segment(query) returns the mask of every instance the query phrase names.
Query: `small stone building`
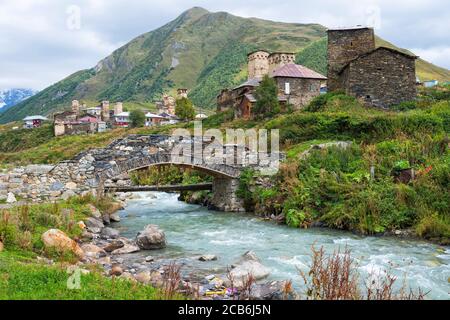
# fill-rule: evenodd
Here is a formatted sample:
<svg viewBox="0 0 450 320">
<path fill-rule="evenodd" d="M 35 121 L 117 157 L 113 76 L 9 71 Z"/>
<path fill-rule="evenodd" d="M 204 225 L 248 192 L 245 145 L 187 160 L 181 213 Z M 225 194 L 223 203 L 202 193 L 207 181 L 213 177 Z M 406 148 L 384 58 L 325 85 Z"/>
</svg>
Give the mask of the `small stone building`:
<svg viewBox="0 0 450 320">
<path fill-rule="evenodd" d="M 383 47 L 376 48 L 373 28 L 352 28 L 346 29 L 328 30 L 328 91 L 342 90 L 369 105 L 383 108 L 387 108 L 405 101 L 410 101 L 416 99 L 416 84 L 415 63 L 416 57 L 394 49 Z"/>
</svg>

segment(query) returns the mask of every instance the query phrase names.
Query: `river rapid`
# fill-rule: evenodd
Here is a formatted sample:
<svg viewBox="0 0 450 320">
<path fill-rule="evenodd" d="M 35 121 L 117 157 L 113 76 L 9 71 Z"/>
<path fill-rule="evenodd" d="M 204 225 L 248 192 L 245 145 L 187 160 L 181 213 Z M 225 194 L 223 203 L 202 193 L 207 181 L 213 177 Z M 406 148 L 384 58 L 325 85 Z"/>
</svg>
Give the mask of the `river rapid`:
<svg viewBox="0 0 450 320">
<path fill-rule="evenodd" d="M 191 277 L 200 279 L 207 275 L 226 273 L 226 269 L 244 253 L 249 250 L 254 251 L 264 265 L 272 269 L 268 280 L 292 280 L 295 288 L 302 293 L 303 282 L 297 269 L 307 270 L 311 260 L 311 246 L 323 247 L 328 254 L 339 248 L 343 250 L 347 246 L 351 251 L 362 277 L 366 280 L 369 274 L 383 273 L 387 269 L 400 278 L 396 283 L 400 286 L 405 278 L 410 287 L 430 291 L 426 299 L 450 299 L 450 247 L 444 247 L 422 241 L 406 240 L 390 237 L 363 237 L 348 232 L 325 229 L 296 229 L 266 221 L 249 214 L 227 213 L 212 211 L 200 206 L 187 204 L 177 200 L 178 194 L 158 193 L 137 193 L 132 199 L 128 200 L 126 208 L 120 212 L 122 221 L 113 225 L 126 237 L 132 238 L 148 224 L 156 224 L 165 231 L 168 245 L 165 249 L 137 253 L 140 257 L 150 255 L 162 261 L 175 259 L 184 266 L 182 270 Z M 198 257 L 204 254 L 214 254 L 219 258 L 215 261 L 201 262 Z"/>
</svg>

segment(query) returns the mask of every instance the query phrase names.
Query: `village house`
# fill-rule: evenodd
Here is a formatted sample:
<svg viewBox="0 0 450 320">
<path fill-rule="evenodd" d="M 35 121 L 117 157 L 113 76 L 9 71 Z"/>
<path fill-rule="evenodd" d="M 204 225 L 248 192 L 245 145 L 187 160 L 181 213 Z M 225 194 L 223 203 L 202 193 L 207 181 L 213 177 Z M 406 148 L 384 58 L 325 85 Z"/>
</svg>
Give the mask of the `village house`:
<svg viewBox="0 0 450 320">
<path fill-rule="evenodd" d="M 165 118 L 159 115 L 153 114 L 154 113 L 147 112 L 145 115 L 146 119 L 145 126 L 153 126 L 160 125 L 162 121 L 164 121 Z"/>
<path fill-rule="evenodd" d="M 291 53 L 281 52 L 270 53 L 263 50 L 259 50 L 248 54 L 248 77 L 247 81 L 232 89 L 223 89 L 217 98 L 217 107 L 218 111 L 224 111 L 230 109 L 234 110 L 235 118 L 252 118 L 252 107 L 256 103 L 255 90 L 259 85 L 263 77 L 267 75 L 275 80 L 278 88 L 278 99 L 283 109 L 289 104 L 295 111 L 308 104 L 312 99 L 320 94 L 321 87 L 327 78 L 324 76 L 308 68 L 301 65 L 295 64 L 295 54 Z"/>
<path fill-rule="evenodd" d="M 128 127 L 130 123 L 130 121 L 129 116 L 130 118 L 130 112 L 121 112 L 117 114 L 114 114 L 114 126 L 121 127 Z"/>
<path fill-rule="evenodd" d="M 85 105 L 81 106 L 78 100 L 73 100 L 72 103 L 71 110 L 61 112 L 54 115 L 54 136 L 84 134 L 89 134 L 106 131 L 108 127 L 112 126 L 110 119 L 111 118 L 109 101 L 102 101 L 100 105 L 92 108 L 86 108 Z"/>
<path fill-rule="evenodd" d="M 383 108 L 387 108 L 405 101 L 410 101 L 416 99 L 416 84 L 415 61 L 418 57 L 391 48 L 381 47 L 376 48 L 374 30 L 366 27 L 358 27 L 345 29 L 328 29 L 328 91 L 343 90 L 346 94 L 354 96 L 364 102 L 365 104 Z"/>
<path fill-rule="evenodd" d="M 49 120 L 45 117 L 40 115 L 36 115 L 34 116 L 28 116 L 23 119 L 24 125 L 23 123 L 23 128 L 30 129 L 40 127 L 44 121 L 48 121 Z"/>
</svg>

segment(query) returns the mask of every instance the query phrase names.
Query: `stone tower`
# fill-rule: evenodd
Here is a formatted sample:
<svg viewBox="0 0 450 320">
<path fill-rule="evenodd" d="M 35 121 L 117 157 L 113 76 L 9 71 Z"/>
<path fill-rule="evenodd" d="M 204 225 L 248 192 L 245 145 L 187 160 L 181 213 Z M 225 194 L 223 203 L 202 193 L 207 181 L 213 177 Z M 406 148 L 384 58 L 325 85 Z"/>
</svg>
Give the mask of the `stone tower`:
<svg viewBox="0 0 450 320">
<path fill-rule="evenodd" d="M 356 28 L 340 29 L 330 29 L 327 31 L 328 35 L 328 55 L 327 59 L 328 63 L 328 91 L 333 91 L 343 89 L 342 85 L 340 81 L 339 73 L 346 64 L 363 54 L 371 51 L 375 49 L 375 40 L 374 31 L 372 28 L 364 27 L 354 27 Z"/>
<path fill-rule="evenodd" d="M 72 108 L 71 106 L 72 112 L 73 112 L 77 114 L 78 115 L 80 111 L 80 105 L 78 100 L 73 100 L 72 103 Z"/>
<path fill-rule="evenodd" d="M 187 99 L 188 95 L 188 89 L 183 88 L 179 88 L 178 90 L 177 88 L 177 93 L 178 97 L 177 97 L 178 99 L 185 98 Z"/>
<path fill-rule="evenodd" d="M 110 119 L 110 113 L 109 111 L 110 105 L 109 101 L 102 101 L 101 108 L 102 106 L 102 113 L 101 111 L 102 116 L 102 120 L 105 121 L 109 121 Z"/>
<path fill-rule="evenodd" d="M 259 50 L 248 54 L 248 79 L 261 78 L 265 75 L 267 75 L 269 71 L 269 64 L 268 62 L 269 52 L 263 50 Z"/>
<path fill-rule="evenodd" d="M 294 53 L 275 52 L 269 55 L 268 60 L 269 66 L 269 70 L 268 71 L 271 75 L 273 71 L 287 64 L 295 64 L 295 60 L 296 58 Z"/>
<path fill-rule="evenodd" d="M 114 107 L 114 115 L 117 115 L 123 112 L 123 103 L 121 102 L 116 102 L 116 103 Z"/>
</svg>

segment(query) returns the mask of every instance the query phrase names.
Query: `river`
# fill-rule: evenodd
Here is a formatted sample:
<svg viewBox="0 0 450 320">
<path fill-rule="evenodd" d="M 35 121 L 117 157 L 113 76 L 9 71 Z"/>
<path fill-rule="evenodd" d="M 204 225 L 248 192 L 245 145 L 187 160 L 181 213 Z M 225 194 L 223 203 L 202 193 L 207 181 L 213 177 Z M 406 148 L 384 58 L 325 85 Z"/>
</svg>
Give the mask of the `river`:
<svg viewBox="0 0 450 320">
<path fill-rule="evenodd" d="M 327 254 L 338 248 L 349 248 L 363 278 L 372 273 L 382 272 L 387 269 L 399 277 L 398 286 L 406 278 L 408 285 L 413 288 L 419 287 L 426 291 L 432 290 L 427 296 L 428 299 L 450 299 L 450 248 L 421 241 L 404 240 L 390 237 L 363 237 L 347 232 L 324 229 L 295 229 L 262 220 L 252 215 L 209 211 L 206 208 L 177 201 L 178 194 L 156 193 L 137 193 L 135 197 L 127 202 L 127 207 L 120 213 L 122 221 L 114 225 L 124 236 L 132 238 L 148 224 L 157 224 L 165 231 L 168 244 L 166 249 L 139 253 L 141 255 L 151 255 L 157 259 L 177 259 L 192 276 L 200 278 L 210 274 L 218 274 L 226 272 L 226 267 L 232 264 L 241 255 L 249 250 L 254 251 L 264 264 L 272 270 L 269 280 L 292 280 L 295 287 L 301 291 L 303 283 L 296 269 L 306 270 L 311 260 L 311 247 L 314 243 L 317 248 L 323 246 Z M 213 254 L 218 256 L 218 261 L 201 262 L 196 259 L 203 254 Z"/>
</svg>

